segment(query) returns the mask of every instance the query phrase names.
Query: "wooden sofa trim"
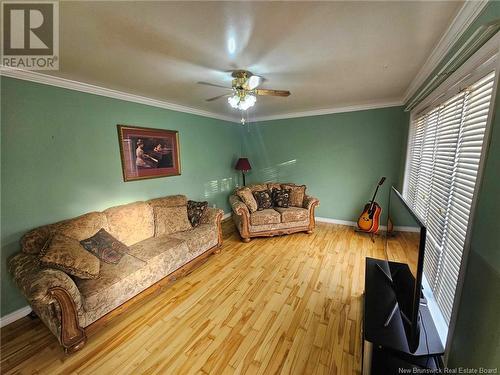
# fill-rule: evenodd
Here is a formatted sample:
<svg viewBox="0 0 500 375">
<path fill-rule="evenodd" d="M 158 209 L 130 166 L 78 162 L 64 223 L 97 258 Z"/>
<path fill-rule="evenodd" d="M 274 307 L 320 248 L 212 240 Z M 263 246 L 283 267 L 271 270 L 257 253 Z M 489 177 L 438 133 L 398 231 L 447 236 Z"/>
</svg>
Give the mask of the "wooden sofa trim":
<svg viewBox="0 0 500 375">
<path fill-rule="evenodd" d="M 251 238 L 256 237 L 269 237 L 289 234 L 301 232 L 305 232 L 311 234 L 315 227 L 315 217 L 314 213 L 315 209 L 319 204 L 319 201 L 316 200 L 311 203 L 309 210 L 309 225 L 302 227 L 295 227 L 283 229 L 270 230 L 264 231 L 254 232 L 250 232 L 249 227 L 249 215 L 241 209 L 241 214 L 237 212 L 235 213 L 241 217 L 241 230 L 240 234 L 242 241 L 246 243 L 250 242 Z"/>
<path fill-rule="evenodd" d="M 49 289 L 48 293 L 59 303 L 61 311 L 61 332 L 60 341 L 66 353 L 72 353 L 81 349 L 86 344 L 87 337 L 84 329 L 79 326 L 76 306 L 73 300 L 67 291 L 61 287 L 53 287 Z"/>
<path fill-rule="evenodd" d="M 85 328 L 79 326 L 76 305 L 67 291 L 61 287 L 54 287 L 49 290 L 49 294 L 59 303 L 61 310 L 61 331 L 60 342 L 67 354 L 71 354 L 82 349 L 87 341 L 87 337 L 91 335 L 101 328 L 106 326 L 110 320 L 121 315 L 139 302 L 150 296 L 156 295 L 165 289 L 178 279 L 187 275 L 207 261 L 209 256 L 215 253 L 219 253 L 223 238 L 221 221 L 223 214 L 219 213 L 216 217 L 216 221 L 218 228 L 218 240 L 217 244 L 160 280 L 113 310 L 103 316 Z"/>
</svg>

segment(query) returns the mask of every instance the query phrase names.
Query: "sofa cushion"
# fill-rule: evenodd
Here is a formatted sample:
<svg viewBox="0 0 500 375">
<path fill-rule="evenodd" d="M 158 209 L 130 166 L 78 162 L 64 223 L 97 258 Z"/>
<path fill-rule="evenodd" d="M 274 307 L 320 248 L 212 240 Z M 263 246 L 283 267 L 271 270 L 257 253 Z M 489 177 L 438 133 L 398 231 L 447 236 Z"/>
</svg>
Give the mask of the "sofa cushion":
<svg viewBox="0 0 500 375">
<path fill-rule="evenodd" d="M 94 279 L 99 276 L 100 266 L 99 259 L 89 252 L 76 240 L 56 232 L 48 241 L 40 253 L 40 263 L 44 266 L 59 269 L 66 273 L 82 279 Z"/>
<path fill-rule="evenodd" d="M 279 212 L 281 215 L 281 222 L 285 223 L 288 222 L 295 222 L 300 221 L 307 220 L 309 213 L 307 209 L 296 207 L 290 207 L 286 208 L 275 208 L 275 210 Z"/>
<path fill-rule="evenodd" d="M 265 210 L 253 212 L 250 216 L 250 222 L 252 225 L 275 224 L 280 223 L 280 217 L 281 217 L 280 213 L 276 211 L 273 209 L 263 209 Z"/>
<path fill-rule="evenodd" d="M 249 188 L 245 187 L 238 190 L 236 193 L 238 196 L 248 208 L 251 213 L 256 212 L 258 207 L 256 201 L 253 195 L 251 190 Z"/>
<path fill-rule="evenodd" d="M 78 241 L 91 237 L 103 228 L 107 231 L 109 229 L 106 217 L 102 212 L 91 212 L 75 218 L 54 224 L 52 229 L 65 236 L 73 238 Z"/>
<path fill-rule="evenodd" d="M 81 292 L 85 309 L 85 319 L 87 325 L 98 319 L 165 277 L 188 262 L 190 259 L 188 248 L 184 241 L 180 245 L 167 249 L 145 262 L 127 253 L 117 265 L 103 263 L 100 278 L 93 280 L 77 280 L 77 285 Z"/>
<path fill-rule="evenodd" d="M 196 256 L 217 245 L 218 241 L 218 232 L 216 227 L 212 224 L 200 224 L 199 226 L 188 231 L 176 233 L 169 236 L 186 242 L 190 253 L 196 255 Z"/>
<path fill-rule="evenodd" d="M 116 239 L 103 229 L 101 229 L 93 236 L 80 241 L 80 244 L 87 250 L 104 262 L 115 264 L 119 262 L 123 255 L 127 252 L 128 248 L 126 245 Z"/>
<path fill-rule="evenodd" d="M 187 206 L 178 206 L 174 207 L 164 206 L 154 206 L 155 228 L 155 237 L 187 230 L 191 229 L 192 227 L 188 219 L 187 210 Z"/>
<path fill-rule="evenodd" d="M 188 218 L 192 226 L 193 227 L 197 227 L 200 223 L 200 221 L 206 208 L 208 207 L 208 201 L 198 202 L 190 200 L 189 200 L 187 204 L 187 208 Z"/>
<path fill-rule="evenodd" d="M 101 263 L 100 273 L 98 278 L 91 280 L 77 280 L 75 281 L 81 294 L 85 298 L 104 292 L 111 286 L 117 283 L 145 265 L 145 262 L 128 254 L 125 254 L 119 263 L 115 264 L 105 263 Z"/>
<path fill-rule="evenodd" d="M 171 207 L 178 206 L 186 206 L 187 204 L 187 199 L 185 195 L 174 195 L 170 196 L 152 199 L 146 202 L 149 204 L 153 207 L 158 206 L 167 206 Z"/>
<path fill-rule="evenodd" d="M 169 235 L 165 235 L 157 237 L 153 237 L 139 242 L 129 247 L 127 253 L 145 262 L 149 262 L 156 257 L 165 252 L 180 246 L 184 241 L 180 239 L 175 238 Z"/>
<path fill-rule="evenodd" d="M 154 224 L 152 208 L 150 205 L 144 202 L 135 202 L 129 204 L 113 207 L 106 210 L 104 212 L 108 220 L 109 228 L 108 232 L 121 242 L 128 246 L 153 236 L 154 234 Z"/>
<path fill-rule="evenodd" d="M 261 210 L 271 208 L 273 204 L 271 193 L 268 189 L 263 191 L 259 191 L 253 192 L 253 195 L 256 201 L 258 206 L 257 210 Z"/>
<path fill-rule="evenodd" d="M 287 184 L 283 184 L 282 187 L 284 189 L 289 189 L 291 190 L 290 195 L 290 205 L 292 206 L 299 207 L 303 207 L 304 198 L 305 196 L 306 186 L 304 185 Z"/>
<path fill-rule="evenodd" d="M 253 194 L 253 192 L 266 190 L 268 189 L 267 184 L 251 184 L 253 185 L 248 185 L 248 187 L 251 191 Z"/>
</svg>

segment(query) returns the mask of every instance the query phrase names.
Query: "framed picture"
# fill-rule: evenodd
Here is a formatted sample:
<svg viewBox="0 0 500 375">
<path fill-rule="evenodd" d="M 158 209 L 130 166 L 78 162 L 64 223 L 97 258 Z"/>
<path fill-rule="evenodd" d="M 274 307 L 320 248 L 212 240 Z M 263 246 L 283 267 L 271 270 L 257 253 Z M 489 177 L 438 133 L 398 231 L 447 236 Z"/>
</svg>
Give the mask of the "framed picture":
<svg viewBox="0 0 500 375">
<path fill-rule="evenodd" d="M 123 177 L 125 181 L 172 176 L 181 174 L 180 165 L 180 160 L 179 139 L 177 131 L 160 129 L 147 128 L 123 125 L 117 125 L 121 156 Z"/>
</svg>

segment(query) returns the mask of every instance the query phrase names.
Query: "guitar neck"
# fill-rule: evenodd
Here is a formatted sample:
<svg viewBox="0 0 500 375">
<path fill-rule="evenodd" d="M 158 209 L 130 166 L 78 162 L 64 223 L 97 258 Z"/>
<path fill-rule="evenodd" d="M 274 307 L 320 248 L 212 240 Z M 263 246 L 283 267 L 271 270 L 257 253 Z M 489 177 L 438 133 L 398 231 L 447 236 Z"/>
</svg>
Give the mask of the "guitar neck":
<svg viewBox="0 0 500 375">
<path fill-rule="evenodd" d="M 374 205 L 376 196 L 378 192 L 379 186 L 381 185 L 377 185 L 377 187 L 372 198 L 370 207 L 370 211 L 372 210 Z"/>
<path fill-rule="evenodd" d="M 378 192 L 379 188 L 384 182 L 386 178 L 384 177 L 383 176 L 377 185 L 376 189 L 372 198 L 370 207 L 370 211 L 372 210 L 375 203 L 375 199 Z"/>
</svg>

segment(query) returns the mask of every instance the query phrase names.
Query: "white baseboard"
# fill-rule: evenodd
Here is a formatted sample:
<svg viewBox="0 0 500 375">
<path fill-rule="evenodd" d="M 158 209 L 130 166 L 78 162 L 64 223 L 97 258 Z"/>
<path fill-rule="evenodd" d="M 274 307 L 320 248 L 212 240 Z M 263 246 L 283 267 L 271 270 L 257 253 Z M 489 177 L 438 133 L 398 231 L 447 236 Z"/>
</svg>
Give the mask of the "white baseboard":
<svg viewBox="0 0 500 375">
<path fill-rule="evenodd" d="M 343 225 L 354 227 L 357 227 L 357 222 L 351 221 L 334 219 L 322 217 L 315 217 L 315 220 L 319 222 L 330 223 L 334 224 Z M 387 230 L 385 225 L 382 225 L 378 228 L 383 231 Z"/>
<path fill-rule="evenodd" d="M 357 223 L 353 221 L 350 221 L 334 219 L 322 217 L 315 217 L 316 221 L 319 222 L 329 223 L 357 227 Z M 413 232 L 417 233 L 421 230 L 418 228 L 407 226 L 395 226 L 393 230 L 395 231 L 404 232 Z M 378 227 L 380 230 L 384 231 L 388 230 L 386 225 L 382 225 Z"/>
<path fill-rule="evenodd" d="M 0 328 L 5 326 L 28 315 L 32 310 L 30 306 L 26 306 L 0 318 Z"/>
<path fill-rule="evenodd" d="M 227 213 L 226 212 L 223 216 L 223 220 L 229 218 L 231 216 L 231 212 Z"/>
<path fill-rule="evenodd" d="M 413 227 L 407 226 L 395 226 L 394 229 L 394 231 L 405 232 L 411 232 L 418 233 L 420 232 L 420 228 Z"/>
<path fill-rule="evenodd" d="M 353 221 L 349 221 L 343 220 L 334 219 L 322 217 L 315 217 L 315 220 L 319 222 L 322 222 L 335 224 L 344 225 L 356 227 L 357 225 L 357 223 Z"/>
</svg>

